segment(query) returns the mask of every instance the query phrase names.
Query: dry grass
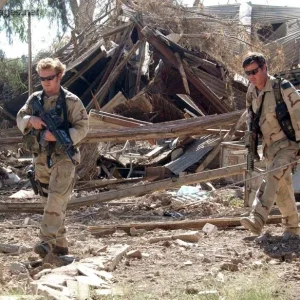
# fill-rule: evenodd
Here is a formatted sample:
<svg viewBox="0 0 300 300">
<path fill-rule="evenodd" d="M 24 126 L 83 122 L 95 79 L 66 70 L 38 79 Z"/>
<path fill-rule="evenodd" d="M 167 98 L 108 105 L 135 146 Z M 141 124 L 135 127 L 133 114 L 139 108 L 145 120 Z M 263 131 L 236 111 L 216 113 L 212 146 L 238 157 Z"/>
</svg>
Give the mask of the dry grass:
<svg viewBox="0 0 300 300">
<path fill-rule="evenodd" d="M 282 282 L 279 282 L 275 275 L 268 269 L 263 269 L 258 271 L 250 271 L 247 273 L 240 274 L 237 276 L 233 275 L 229 276 L 225 282 L 220 282 L 213 278 L 209 278 L 205 281 L 200 282 L 192 287 L 188 287 L 184 290 L 171 290 L 166 286 L 164 292 L 158 292 L 157 290 L 150 287 L 148 291 L 141 291 L 134 289 L 124 286 L 122 290 L 125 295 L 119 296 L 103 297 L 94 295 L 92 299 L 99 300 L 103 299 L 112 300 L 171 300 L 191 300 L 195 299 L 208 300 L 218 300 L 222 299 L 231 300 L 271 300 L 275 299 L 282 300 L 286 300 L 293 299 L 291 292 Z"/>
<path fill-rule="evenodd" d="M 272 74 L 281 70 L 285 69 L 285 60 L 282 49 L 280 45 L 275 46 L 272 50 L 261 41 L 257 35 L 250 35 L 244 26 L 240 24 L 239 19 L 231 20 L 227 20 L 202 13 L 200 9 L 193 13 L 189 11 L 182 5 L 172 5 L 173 1 L 145 0 L 133 1 L 133 9 L 139 13 L 140 17 L 145 25 L 149 25 L 161 31 L 163 34 L 176 33 L 183 35 L 179 42 L 182 47 L 200 54 L 204 54 L 213 61 L 225 66 L 230 72 L 237 73 L 242 73 L 242 61 L 247 52 L 252 51 L 261 52 L 265 54 Z M 259 24 L 251 30 L 255 33 L 259 28 Z M 197 35 L 200 37 L 185 37 L 184 35 Z"/>
</svg>

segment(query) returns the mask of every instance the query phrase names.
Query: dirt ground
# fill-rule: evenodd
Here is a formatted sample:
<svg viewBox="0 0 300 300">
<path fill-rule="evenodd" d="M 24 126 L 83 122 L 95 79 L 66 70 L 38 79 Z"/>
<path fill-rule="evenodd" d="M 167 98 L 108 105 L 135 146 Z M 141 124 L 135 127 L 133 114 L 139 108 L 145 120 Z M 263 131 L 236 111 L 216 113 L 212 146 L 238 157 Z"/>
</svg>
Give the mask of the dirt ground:
<svg viewBox="0 0 300 300">
<path fill-rule="evenodd" d="M 300 287 L 298 283 L 300 278 L 300 239 L 284 241 L 281 236 L 283 229 L 280 224 L 266 226 L 266 233 L 259 239 L 240 227 L 228 228 L 219 228 L 216 233 L 206 234 L 199 229 L 200 237 L 198 243 L 182 243 L 177 240 L 149 243 L 149 238 L 187 232 L 187 230 L 164 231 L 159 229 L 144 232 L 137 235 L 129 235 L 122 230 L 106 236 L 96 237 L 87 232 L 87 226 L 95 225 L 182 220 L 228 216 L 240 216 L 248 211 L 243 205 L 242 187 L 235 187 L 230 189 L 221 189 L 216 192 L 210 193 L 208 198 L 195 204 L 178 207 L 178 203 L 175 198 L 166 192 L 119 200 L 116 205 L 109 203 L 68 211 L 66 222 L 70 245 L 69 249 L 71 254 L 80 259 L 94 255 L 95 251 L 107 245 L 122 244 L 131 245 L 131 249 L 141 251 L 141 258 L 123 258 L 113 273 L 113 286 L 116 293 L 121 296 L 112 296 L 108 299 L 300 299 Z M 38 214 L 21 213 L 19 214 L 0 214 L 1 226 L 0 244 L 14 244 L 32 247 L 38 240 L 38 224 L 42 216 Z M 28 278 L 13 274 L 10 269 L 11 262 L 26 262 L 39 258 L 30 251 L 19 255 L 0 254 L 0 278 L 2 294 L 8 294 L 15 290 L 23 291 L 22 293 L 30 293 L 28 289 Z M 0 200 L 4 202 L 14 201 L 8 197 L 16 190 L 2 188 Z M 24 226 L 25 218 L 38 222 L 30 226 Z M 96 296 L 94 299 L 107 299 Z"/>
</svg>

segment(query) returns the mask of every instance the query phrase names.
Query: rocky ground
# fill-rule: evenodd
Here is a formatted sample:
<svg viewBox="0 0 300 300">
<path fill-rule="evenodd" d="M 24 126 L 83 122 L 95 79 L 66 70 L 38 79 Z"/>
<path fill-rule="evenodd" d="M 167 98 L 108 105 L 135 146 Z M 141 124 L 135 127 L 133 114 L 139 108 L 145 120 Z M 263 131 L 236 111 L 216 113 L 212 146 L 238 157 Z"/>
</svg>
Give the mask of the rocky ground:
<svg viewBox="0 0 300 300">
<path fill-rule="evenodd" d="M 130 235 L 120 230 L 108 235 L 99 237 L 92 235 L 88 230 L 88 226 L 115 224 L 182 220 L 228 216 L 239 216 L 248 212 L 243 206 L 241 187 L 233 189 L 221 189 L 216 192 L 209 193 L 209 197 L 191 205 L 186 204 L 178 206 L 179 199 L 169 193 L 156 193 L 137 198 L 124 199 L 121 203 L 100 205 L 69 211 L 66 221 L 70 243 L 70 251 L 77 259 L 92 258 L 114 245 L 128 245 L 130 253 L 121 258 L 112 274 L 110 296 L 99 296 L 91 294 L 90 299 L 159 299 L 299 299 L 300 239 L 283 241 L 281 237 L 282 230 L 281 225 L 268 225 L 266 233 L 258 239 L 239 227 L 229 228 L 216 228 L 207 233 L 196 229 L 198 241 L 188 242 L 180 239 L 164 240 L 152 243 L 151 238 L 169 235 L 187 234 L 191 232 L 195 235 L 195 230 L 175 230 L 165 231 L 158 229 L 147 231 L 139 231 Z M 1 229 L 0 244 L 19 245 L 30 250 L 24 253 L 0 254 L 0 277 L 3 295 L 14 293 L 32 295 L 30 282 L 34 282 L 35 267 L 29 267 L 29 272 L 14 267 L 14 263 L 25 263 L 39 259 L 30 249 L 38 240 L 38 225 L 42 215 L 35 214 L 1 214 Z M 1 188 L 1 201 L 13 201 L 8 195 L 14 191 Z"/>
</svg>

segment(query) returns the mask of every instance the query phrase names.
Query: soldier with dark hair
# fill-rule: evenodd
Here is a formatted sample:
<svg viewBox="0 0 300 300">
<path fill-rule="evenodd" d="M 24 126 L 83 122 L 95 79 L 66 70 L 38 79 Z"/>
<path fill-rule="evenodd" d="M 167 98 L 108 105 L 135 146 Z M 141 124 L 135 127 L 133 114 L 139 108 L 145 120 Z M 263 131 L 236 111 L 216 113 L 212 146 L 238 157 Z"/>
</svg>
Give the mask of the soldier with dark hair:
<svg viewBox="0 0 300 300">
<path fill-rule="evenodd" d="M 250 53 L 245 58 L 242 65 L 250 83 L 246 97 L 246 108 L 255 114 L 259 114 L 258 123 L 263 143 L 263 153 L 267 166 L 267 174 L 256 194 L 249 217 L 245 217 L 241 218 L 241 224 L 252 232 L 259 235 L 268 218 L 268 215 L 275 201 L 282 214 L 282 220 L 284 227 L 284 237 L 287 238 L 292 235 L 300 235 L 299 219 L 295 202 L 294 192 L 292 184 L 292 168 L 295 166 L 299 149 L 300 133 L 300 97 L 296 89 L 289 81 L 269 76 L 265 57 L 260 53 Z"/>
</svg>

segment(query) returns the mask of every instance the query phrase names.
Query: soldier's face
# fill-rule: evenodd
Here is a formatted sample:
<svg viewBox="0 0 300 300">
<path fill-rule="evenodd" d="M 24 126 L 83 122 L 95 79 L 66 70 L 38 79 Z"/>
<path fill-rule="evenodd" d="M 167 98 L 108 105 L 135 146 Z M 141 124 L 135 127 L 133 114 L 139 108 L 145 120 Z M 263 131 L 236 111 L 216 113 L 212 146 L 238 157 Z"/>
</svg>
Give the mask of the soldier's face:
<svg viewBox="0 0 300 300">
<path fill-rule="evenodd" d="M 39 75 L 42 87 L 45 92 L 47 96 L 55 95 L 59 93 L 60 88 L 60 84 L 62 75 L 61 73 L 57 73 L 54 68 L 49 68 L 47 69 L 42 69 L 39 71 Z"/>
<path fill-rule="evenodd" d="M 267 69 L 266 65 L 259 67 L 257 63 L 255 62 L 245 66 L 244 70 L 246 75 L 247 75 L 249 81 L 259 89 L 261 89 L 265 86 L 267 79 Z"/>
</svg>

